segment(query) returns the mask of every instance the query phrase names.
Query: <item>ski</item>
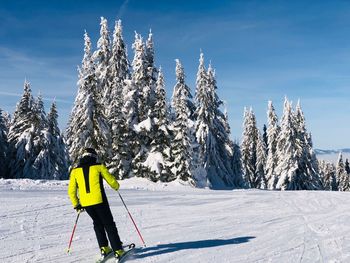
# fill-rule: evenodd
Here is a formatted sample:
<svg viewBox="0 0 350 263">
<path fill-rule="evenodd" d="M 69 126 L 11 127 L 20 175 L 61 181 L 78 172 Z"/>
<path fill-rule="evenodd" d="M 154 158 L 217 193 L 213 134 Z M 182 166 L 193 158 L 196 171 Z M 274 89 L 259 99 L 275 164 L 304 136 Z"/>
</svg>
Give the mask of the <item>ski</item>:
<svg viewBox="0 0 350 263">
<path fill-rule="evenodd" d="M 103 263 L 107 261 L 109 259 L 113 258 L 114 256 L 114 254 L 112 250 L 111 252 L 104 257 L 99 259 L 94 262 L 99 263 Z"/>
<path fill-rule="evenodd" d="M 133 252 L 135 248 L 135 244 L 131 244 L 131 247 L 130 244 L 128 250 L 126 250 L 124 254 L 116 260 L 116 263 L 121 263 L 125 262 L 132 253 Z"/>
<path fill-rule="evenodd" d="M 125 256 L 130 253 L 129 252 L 135 248 L 135 244 L 133 243 L 127 245 L 123 245 L 123 250 L 124 248 L 125 252 L 121 258 L 116 260 L 118 261 L 116 262 L 124 262 L 119 260 L 122 260 L 124 258 L 124 254 Z M 94 262 L 99 263 L 104 263 L 108 261 L 114 257 L 114 254 L 112 250 L 111 253 L 110 253 L 103 258 L 101 258 Z"/>
</svg>

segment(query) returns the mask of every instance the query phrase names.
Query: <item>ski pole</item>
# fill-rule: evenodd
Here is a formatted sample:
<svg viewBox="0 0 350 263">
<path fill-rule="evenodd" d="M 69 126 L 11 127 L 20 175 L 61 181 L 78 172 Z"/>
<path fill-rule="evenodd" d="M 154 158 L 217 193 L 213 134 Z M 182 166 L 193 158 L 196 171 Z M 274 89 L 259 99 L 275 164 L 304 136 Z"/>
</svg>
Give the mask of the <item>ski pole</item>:
<svg viewBox="0 0 350 263">
<path fill-rule="evenodd" d="M 128 209 L 119 191 L 117 191 L 122 202 L 127 211 L 130 218 L 135 227 L 142 242 L 144 246 L 145 248 L 146 246 L 146 245 L 142 236 L 132 216 L 131 215 L 131 214 Z"/>
<path fill-rule="evenodd" d="M 82 210 L 79 210 L 75 223 L 73 229 L 70 239 L 69 244 L 67 251 L 68 255 L 70 252 L 70 250 L 73 238 L 77 224 L 80 214 Z"/>
</svg>

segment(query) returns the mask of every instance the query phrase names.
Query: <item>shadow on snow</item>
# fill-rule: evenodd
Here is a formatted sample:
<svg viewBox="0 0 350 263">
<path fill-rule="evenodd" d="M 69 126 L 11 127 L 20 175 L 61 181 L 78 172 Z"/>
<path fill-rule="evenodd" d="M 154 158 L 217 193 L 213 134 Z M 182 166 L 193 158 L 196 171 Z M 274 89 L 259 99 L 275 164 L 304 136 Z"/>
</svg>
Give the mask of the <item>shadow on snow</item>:
<svg viewBox="0 0 350 263">
<path fill-rule="evenodd" d="M 250 239 L 256 238 L 252 236 L 248 236 L 246 237 L 240 237 L 229 239 L 214 239 L 206 240 L 192 241 L 175 243 L 165 244 L 161 244 L 156 246 L 143 248 L 137 248 L 134 255 L 134 258 L 142 258 L 159 255 L 170 253 L 182 250 L 193 249 L 208 248 L 229 245 L 245 243 L 250 241 Z"/>
</svg>

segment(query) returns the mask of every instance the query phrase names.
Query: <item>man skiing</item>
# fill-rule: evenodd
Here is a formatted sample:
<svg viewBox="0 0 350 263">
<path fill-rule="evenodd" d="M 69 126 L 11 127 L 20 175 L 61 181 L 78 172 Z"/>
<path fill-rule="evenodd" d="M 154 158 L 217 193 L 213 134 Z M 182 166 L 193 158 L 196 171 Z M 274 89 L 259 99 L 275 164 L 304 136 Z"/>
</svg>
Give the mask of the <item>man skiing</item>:
<svg viewBox="0 0 350 263">
<path fill-rule="evenodd" d="M 95 150 L 91 148 L 86 148 L 84 151 L 77 167 L 73 168 L 70 173 L 70 177 L 68 191 L 69 196 L 74 208 L 79 212 L 82 210 L 86 211 L 92 219 L 96 236 L 101 253 L 100 261 L 102 261 L 113 252 L 117 260 L 125 253 L 115 224 L 103 186 L 103 179 L 115 190 L 119 190 L 119 184 L 113 175 L 109 173 L 105 165 L 98 163 L 97 160 L 98 156 Z M 109 239 L 111 247 L 107 244 Z"/>
</svg>

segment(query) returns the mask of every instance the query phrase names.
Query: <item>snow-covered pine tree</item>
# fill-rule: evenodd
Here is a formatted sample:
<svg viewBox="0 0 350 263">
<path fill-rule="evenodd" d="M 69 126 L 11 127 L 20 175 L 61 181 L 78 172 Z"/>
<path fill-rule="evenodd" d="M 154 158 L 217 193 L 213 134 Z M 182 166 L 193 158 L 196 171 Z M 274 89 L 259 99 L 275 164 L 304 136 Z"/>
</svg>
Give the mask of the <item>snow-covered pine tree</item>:
<svg viewBox="0 0 350 263">
<path fill-rule="evenodd" d="M 208 182 L 212 188 L 237 187 L 234 183 L 236 180 L 236 175 L 233 174 L 232 167 L 232 157 L 233 153 L 232 144 L 226 129 L 225 117 L 220 108 L 222 102 L 218 97 L 216 91 L 217 89 L 215 75 L 213 70 L 210 65 L 207 72 L 205 69 L 203 52 L 200 55 L 199 65 L 197 77 L 196 101 L 197 105 L 196 114 L 197 118 L 196 129 L 196 134 L 197 140 L 200 146 L 201 159 L 203 160 L 203 166 L 207 173 Z"/>
<path fill-rule="evenodd" d="M 257 147 L 259 132 L 257 128 L 255 115 L 251 107 L 248 111 L 245 107 L 244 114 L 243 131 L 241 147 L 241 151 L 242 167 L 245 184 L 250 188 L 260 188 L 261 182 L 260 178 L 258 178 L 257 171 Z"/>
<path fill-rule="evenodd" d="M 33 139 L 32 134 L 32 107 L 34 99 L 33 99 L 29 82 L 25 81 L 24 86 L 24 92 L 21 99 L 17 105 L 14 114 L 11 126 L 9 130 L 8 136 L 9 146 L 9 167 L 10 171 L 9 174 L 9 178 L 22 178 L 26 175 L 23 172 L 26 164 L 26 160 L 31 159 L 32 143 Z"/>
<path fill-rule="evenodd" d="M 199 149 L 199 145 L 196 140 L 195 121 L 195 114 L 196 108 L 193 102 L 193 97 L 190 89 L 185 80 L 185 74 L 184 69 L 179 59 L 175 59 L 176 65 L 175 71 L 176 77 L 176 83 L 173 90 L 172 101 L 172 108 L 171 117 L 174 127 L 174 138 L 182 138 L 183 145 L 173 145 L 172 149 L 173 154 L 178 155 L 177 157 L 173 156 L 174 159 L 185 160 L 185 156 L 189 155 L 189 159 L 183 162 L 189 163 L 182 165 L 173 161 L 173 168 L 177 172 L 176 167 L 182 167 L 184 175 L 178 175 L 177 177 L 182 179 L 189 178 L 199 187 L 203 187 L 207 185 L 206 178 L 206 173 L 202 166 L 203 166 L 200 155 Z M 185 167 L 189 167 L 190 171 L 185 171 Z M 183 147 L 183 152 L 179 151 Z M 182 142 L 179 139 L 177 143 Z M 189 143 L 189 148 L 187 148 Z M 180 156 L 181 154 L 185 155 Z"/>
<path fill-rule="evenodd" d="M 345 169 L 348 175 L 350 175 L 350 167 L 348 159 L 346 159 L 345 164 Z"/>
<path fill-rule="evenodd" d="M 150 171 L 148 173 L 152 181 L 160 180 L 164 182 L 168 182 L 175 179 L 174 175 L 171 174 L 170 155 L 170 147 L 171 135 L 168 128 L 169 124 L 168 108 L 166 100 L 166 96 L 164 78 L 161 67 L 158 72 L 158 76 L 156 84 L 156 88 L 155 92 L 156 100 L 155 108 L 153 114 L 154 124 L 153 135 L 153 139 L 151 143 L 151 149 L 144 164 L 144 165 L 148 167 Z"/>
<path fill-rule="evenodd" d="M 46 114 L 44 108 L 43 100 L 41 94 L 34 100 L 32 110 L 32 128 L 33 144 L 31 154 L 32 154 L 31 158 L 27 160 L 24 173 L 26 177 L 34 179 L 51 179 L 51 174 L 49 173 L 51 164 L 50 159 L 50 136 L 48 132 L 48 124 Z"/>
<path fill-rule="evenodd" d="M 73 165 L 76 165 L 82 152 L 85 147 L 91 147 L 97 150 L 102 162 L 109 162 L 111 154 L 110 149 L 111 142 L 110 135 L 110 129 L 99 100 L 99 92 L 97 88 L 97 80 L 94 63 L 91 54 L 91 42 L 86 32 L 85 34 L 85 52 L 80 71 L 79 69 L 78 92 L 68 125 L 66 134 L 67 140 L 67 144 L 71 160 Z"/>
<path fill-rule="evenodd" d="M 268 146 L 267 148 L 268 142 L 267 131 L 267 127 L 265 123 L 263 126 L 263 132 L 262 137 L 264 142 L 266 146 L 266 156 L 268 153 Z"/>
<path fill-rule="evenodd" d="M 325 180 L 326 182 L 325 175 L 326 165 L 326 161 L 322 160 L 318 160 L 318 164 L 320 176 L 321 181 L 324 188 L 324 190 L 328 190 L 329 190 L 329 186 L 328 189 L 325 188 L 327 188 L 326 185 Z"/>
<path fill-rule="evenodd" d="M 241 150 L 239 145 L 239 141 L 234 141 L 233 143 L 233 147 L 232 166 L 233 174 L 236 175 L 237 179 L 235 185 L 236 183 L 237 187 L 242 187 L 246 184 L 245 183 L 242 176 L 243 172 L 242 171 L 241 152 Z"/>
<path fill-rule="evenodd" d="M 186 105 L 185 105 L 188 110 L 189 110 L 189 114 L 188 119 L 193 120 L 194 120 L 194 114 L 196 109 L 194 104 L 192 100 L 193 98 L 191 91 L 188 85 L 186 84 L 185 79 L 185 74 L 184 69 L 179 59 L 175 59 L 176 65 L 176 70 L 175 68 L 176 77 L 176 83 L 173 90 L 172 101 L 172 107 L 176 112 L 176 108 L 177 108 L 181 107 L 177 103 L 184 103 L 180 100 L 183 96 L 182 92 L 186 94 L 186 102 L 185 100 Z"/>
<path fill-rule="evenodd" d="M 133 71 L 132 74 L 132 79 L 128 84 L 129 94 L 126 102 L 129 108 L 132 107 L 136 112 L 132 112 L 132 116 L 127 116 L 127 121 L 131 123 L 128 119 L 133 118 L 133 126 L 129 128 L 135 131 L 133 135 L 131 148 L 133 151 L 132 167 L 134 175 L 141 177 L 147 177 L 148 168 L 143 165 L 150 150 L 150 145 L 151 141 L 150 133 L 154 124 L 150 116 L 151 113 L 148 111 L 148 100 L 146 96 L 149 84 L 147 76 L 147 63 L 145 47 L 142 38 L 139 34 L 135 33 L 135 41 L 133 45 L 134 53 L 134 58 L 132 64 Z M 131 106 L 137 102 L 137 107 Z M 131 99 L 135 100 L 133 102 L 129 100 Z"/>
<path fill-rule="evenodd" d="M 147 72 L 145 54 L 145 47 L 141 35 L 135 32 L 135 40 L 132 46 L 134 50 L 134 57 L 132 63 L 132 72 L 131 79 L 126 79 L 124 82 L 124 90 L 123 88 L 124 98 L 123 112 L 125 116 L 127 124 L 130 130 L 134 130 L 134 126 L 138 124 L 142 119 L 139 115 L 141 111 L 140 108 L 141 104 L 142 90 L 146 83 L 146 76 Z"/>
<path fill-rule="evenodd" d="M 113 34 L 113 38 L 111 54 L 109 61 L 109 75 L 108 83 L 105 94 L 104 99 L 104 103 L 107 109 L 108 107 L 107 114 L 108 118 L 111 118 L 110 108 L 112 107 L 112 104 L 116 104 L 117 107 L 121 108 L 124 102 L 123 97 L 123 93 L 124 81 L 130 77 L 129 66 L 129 62 L 128 62 L 126 45 L 125 45 L 122 34 L 122 27 L 121 20 L 117 20 L 115 24 L 115 28 Z"/>
<path fill-rule="evenodd" d="M 1 108 L 0 110 L 0 178 L 7 178 L 8 176 L 8 138 L 7 140 L 8 129 L 6 125 L 5 120 L 3 116 L 3 112 Z"/>
<path fill-rule="evenodd" d="M 155 143 L 165 139 L 166 136 L 157 137 L 161 131 L 157 128 L 162 126 L 168 128 L 161 123 L 159 127 L 157 123 L 159 120 L 159 110 L 167 112 L 168 108 L 163 108 L 163 104 L 161 109 L 157 109 L 161 102 L 157 101 L 159 98 L 156 89 L 163 85 L 164 90 L 164 78 L 157 82 L 158 71 L 154 62 L 154 44 L 151 30 L 145 44 L 142 43 L 143 48 L 140 48 L 140 55 L 141 61 L 139 70 L 145 71 L 145 75 L 141 78 L 134 79 L 134 83 L 139 83 L 140 96 L 139 103 L 139 111 L 140 123 L 136 128 L 141 147 L 141 151 L 136 156 L 134 164 L 136 164 L 137 169 L 137 173 L 149 178 L 153 181 L 160 179 L 165 180 L 171 179 L 169 176 L 170 170 L 169 172 L 167 161 L 163 160 L 164 154 L 155 150 L 155 144 Z M 161 148 L 169 150 L 169 143 L 163 146 L 159 145 L 156 148 Z M 137 49 L 135 49 L 135 57 L 136 55 Z M 164 133 L 168 133 L 168 131 L 164 131 Z M 135 59 L 133 62 L 133 67 L 134 65 Z M 162 74 L 159 75 L 163 78 Z"/>
<path fill-rule="evenodd" d="M 122 113 L 125 119 L 125 136 L 124 141 L 127 145 L 125 152 L 125 159 L 126 163 L 124 165 L 125 172 L 125 176 L 130 176 L 134 175 L 134 171 L 136 163 L 132 163 L 137 153 L 141 150 L 140 143 L 137 133 L 134 128 L 139 122 L 139 110 L 138 105 L 139 95 L 139 91 L 132 79 L 130 80 L 128 79 L 123 82 L 125 83 L 124 90 L 124 104 L 122 108 Z M 117 145 L 113 142 L 114 147 Z M 113 149 L 114 153 L 117 152 Z M 115 135 L 113 139 L 116 139 Z"/>
<path fill-rule="evenodd" d="M 194 177 L 192 173 L 195 168 L 192 164 L 192 159 L 193 157 L 192 150 L 193 141 L 190 139 L 195 137 L 191 135 L 193 123 L 190 119 L 194 112 L 194 106 L 191 100 L 192 96 L 191 97 L 190 89 L 185 82 L 185 75 L 184 70 L 180 61 L 176 58 L 176 67 L 175 72 L 177 81 L 173 89 L 172 106 L 174 113 L 174 119 L 173 126 L 174 138 L 171 145 L 171 154 L 173 161 L 172 173 L 178 178 L 184 181 L 190 180 L 193 183 L 195 183 Z"/>
<path fill-rule="evenodd" d="M 195 132 L 196 130 L 196 140 L 199 146 L 194 149 L 198 152 L 198 156 L 197 160 L 198 164 L 195 170 L 199 170 L 201 172 L 194 175 L 198 185 L 198 181 L 202 186 L 213 184 L 208 177 L 209 160 L 208 145 L 210 135 L 209 126 L 212 125 L 213 116 L 213 109 L 207 110 L 211 106 L 210 103 L 208 93 L 208 78 L 206 69 L 204 63 L 204 56 L 201 51 L 199 62 L 199 64 L 196 81 L 196 91 L 195 95 L 196 109 L 195 116 L 196 114 Z"/>
<path fill-rule="evenodd" d="M 126 79 L 130 78 L 129 65 L 127 54 L 126 46 L 123 39 L 121 20 L 116 21 L 113 37 L 112 50 L 111 56 L 109 64 L 112 81 L 111 85 L 108 86 L 109 90 L 106 94 L 109 94 L 109 101 L 105 98 L 105 103 L 109 104 L 108 118 L 111 129 L 112 151 L 112 159 L 108 166 L 111 172 L 120 179 L 127 177 L 130 170 L 130 164 L 131 156 L 128 145 L 128 128 L 123 110 L 124 104 L 124 97 L 123 93 Z"/>
<path fill-rule="evenodd" d="M 293 114 L 291 105 L 289 101 L 285 98 L 284 104 L 283 115 L 281 123 L 281 129 L 280 134 L 278 138 L 277 146 L 278 164 L 275 171 L 278 179 L 275 189 L 286 190 L 295 190 L 300 189 L 299 187 L 301 183 L 297 175 L 298 165 L 298 161 L 296 157 L 296 136 L 294 126 Z"/>
<path fill-rule="evenodd" d="M 117 100 L 115 99 L 112 103 L 109 122 L 111 126 L 112 146 L 112 157 L 111 161 L 108 165 L 109 171 L 119 179 L 122 179 L 127 177 L 130 170 L 131 152 L 129 148 L 129 139 L 131 135 L 129 131 L 127 122 L 125 117 L 122 111 L 122 105 L 119 105 Z"/>
<path fill-rule="evenodd" d="M 320 180 L 317 160 L 312 148 L 312 142 L 311 135 L 306 131 L 305 124 L 305 120 L 299 102 L 297 105 L 295 113 L 292 111 L 291 104 L 287 99 L 285 99 L 283 116 L 281 124 L 281 130 L 277 146 L 277 150 L 279 163 L 276 169 L 279 178 L 276 187 L 277 189 L 286 190 L 318 190 L 322 188 L 321 180 Z"/>
<path fill-rule="evenodd" d="M 2 115 L 6 129 L 8 130 L 6 131 L 9 131 L 11 124 L 11 116 L 8 112 L 4 112 L 3 110 Z"/>
<path fill-rule="evenodd" d="M 323 160 L 324 161 L 320 161 L 319 166 L 321 177 L 322 181 L 323 189 L 329 191 L 337 191 L 337 186 L 335 172 L 335 167 L 333 163 L 330 163 Z"/>
<path fill-rule="evenodd" d="M 227 137 L 226 144 L 227 142 L 226 148 L 228 152 L 231 157 L 230 164 L 232 172 L 232 185 L 237 188 L 243 187 L 244 183 L 242 175 L 241 156 L 240 150 L 238 142 L 234 142 L 230 139 L 231 135 L 231 130 L 228 119 L 228 113 L 226 107 L 223 116 L 222 114 L 220 119 L 224 128 Z"/>
<path fill-rule="evenodd" d="M 154 110 L 154 109 L 156 102 L 156 89 L 158 73 L 157 69 L 155 65 L 155 54 L 153 36 L 151 29 L 148 36 L 148 39 L 146 40 L 145 51 L 146 62 L 147 72 L 147 80 L 148 86 L 144 87 L 143 94 L 144 100 L 146 103 L 146 112 L 150 112 L 150 115 Z"/>
<path fill-rule="evenodd" d="M 93 54 L 93 59 L 95 63 L 95 75 L 97 80 L 96 83 L 96 88 L 98 92 L 96 92 L 98 103 L 104 105 L 104 110 L 105 114 L 108 114 L 108 110 L 110 103 L 111 89 L 112 83 L 114 80 L 114 76 L 112 76 L 110 67 L 111 51 L 111 43 L 107 20 L 103 17 L 101 17 L 100 28 L 100 37 L 97 43 L 97 50 Z"/>
<path fill-rule="evenodd" d="M 132 79 L 134 83 L 135 87 L 138 91 L 138 106 L 139 110 L 138 115 L 138 122 L 141 122 L 147 119 L 151 115 L 150 108 L 150 102 L 152 91 L 151 93 L 152 87 L 150 87 L 149 65 L 148 57 L 146 51 L 146 47 L 140 34 L 135 32 L 135 41 L 133 45 L 134 53 L 134 58 L 132 64 L 132 68 L 133 70 L 132 75 Z"/>
<path fill-rule="evenodd" d="M 345 166 L 343 159 L 342 153 L 339 153 L 338 162 L 337 160 L 336 169 L 336 176 L 338 183 L 338 190 L 341 191 L 349 191 L 350 186 L 349 185 L 349 175 L 346 173 Z"/>
<path fill-rule="evenodd" d="M 256 171 L 257 181 L 256 179 L 257 184 L 256 187 L 262 189 L 266 189 L 267 187 L 267 183 L 265 175 L 266 173 L 266 168 L 265 170 L 266 165 L 266 161 L 267 157 L 266 152 L 266 145 L 264 140 L 263 137 L 259 131 L 258 132 L 258 136 L 256 154 Z"/>
<path fill-rule="evenodd" d="M 56 102 L 53 102 L 51 106 L 50 110 L 47 116 L 48 127 L 49 139 L 49 158 L 50 164 L 49 169 L 47 172 L 51 179 L 59 180 L 63 180 L 68 179 L 68 154 L 64 140 L 62 135 L 58 126 L 58 114 L 57 109 Z"/>
<path fill-rule="evenodd" d="M 274 105 L 273 107 L 272 101 L 269 101 L 268 104 L 267 119 L 268 117 L 267 138 L 267 152 L 266 169 L 267 189 L 275 189 L 276 184 L 278 179 L 276 172 L 276 168 L 278 164 L 277 145 L 278 139 L 280 132 L 280 128 L 278 122 L 278 118 L 275 112 Z"/>
<path fill-rule="evenodd" d="M 47 130 L 48 126 L 43 101 L 40 94 L 37 99 L 34 99 L 31 94 L 30 84 L 25 81 L 24 89 L 24 93 L 20 101 L 17 105 L 16 110 L 14 115 L 14 119 L 9 132 L 10 150 L 10 159 L 11 177 L 14 178 L 49 179 L 47 171 L 48 164 L 48 153 L 49 149 L 48 144 L 48 134 Z"/>
<path fill-rule="evenodd" d="M 298 163 L 298 168 L 296 176 L 299 181 L 299 186 L 297 186 L 297 190 L 321 190 L 322 186 L 319 174 L 318 163 L 316 156 L 313 150 L 313 146 L 312 141 L 311 134 L 307 132 L 306 127 L 304 115 L 300 105 L 300 101 L 298 101 L 295 111 L 294 118 L 294 126 L 296 137 L 296 156 Z"/>
</svg>

